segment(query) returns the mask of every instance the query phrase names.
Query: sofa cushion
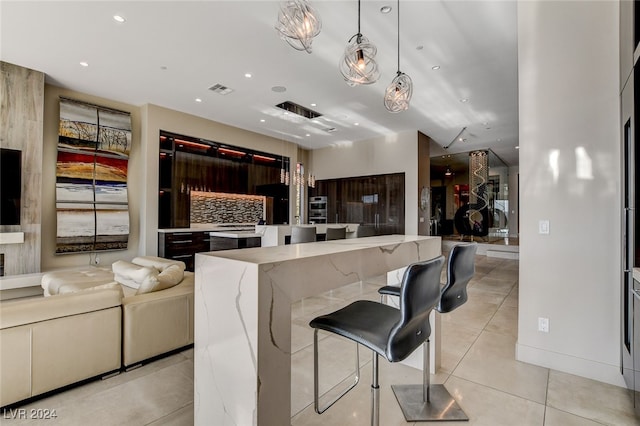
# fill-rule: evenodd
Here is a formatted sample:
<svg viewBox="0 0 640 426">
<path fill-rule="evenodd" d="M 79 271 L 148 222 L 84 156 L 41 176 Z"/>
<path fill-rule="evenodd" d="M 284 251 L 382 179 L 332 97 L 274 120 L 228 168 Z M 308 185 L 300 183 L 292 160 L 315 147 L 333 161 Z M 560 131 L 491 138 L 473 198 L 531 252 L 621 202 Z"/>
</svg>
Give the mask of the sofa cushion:
<svg viewBox="0 0 640 426">
<path fill-rule="evenodd" d="M 153 267 L 161 272 L 173 265 L 177 265 L 183 272 L 186 268 L 185 262 L 175 260 L 152 256 L 141 256 L 139 257 L 135 257 L 132 261 L 132 263 L 138 265 L 148 267 Z"/>
<path fill-rule="evenodd" d="M 156 276 L 148 279 L 140 285 L 136 294 L 143 294 L 166 289 L 174 286 L 180 283 L 184 276 L 184 270 L 178 265 L 170 265 Z"/>
<path fill-rule="evenodd" d="M 46 296 L 62 293 L 67 293 L 114 282 L 113 272 L 108 268 L 89 267 L 81 270 L 76 269 L 55 271 L 48 272 L 43 275 L 41 282 L 42 287 Z M 71 291 L 66 291 L 68 287 Z"/>
<path fill-rule="evenodd" d="M 137 289 L 146 281 L 151 280 L 153 281 L 158 274 L 158 270 L 152 267 L 146 267 L 120 260 L 112 263 L 112 269 L 114 273 L 116 281 L 126 286 Z"/>
<path fill-rule="evenodd" d="M 29 299 L 4 302 L 0 311 L 0 330 L 21 325 L 39 322 L 61 317 L 64 317 L 120 306 L 123 296 L 122 288 L 117 284 L 110 287 L 97 290 L 88 289 L 78 292 L 48 297 L 29 298 Z"/>
<path fill-rule="evenodd" d="M 81 291 L 90 290 L 97 290 L 121 287 L 121 284 L 113 280 L 111 282 L 103 284 L 96 284 L 91 282 L 87 283 L 83 283 L 75 282 L 67 285 L 61 286 L 58 293 L 59 295 L 63 294 L 74 293 Z"/>
</svg>

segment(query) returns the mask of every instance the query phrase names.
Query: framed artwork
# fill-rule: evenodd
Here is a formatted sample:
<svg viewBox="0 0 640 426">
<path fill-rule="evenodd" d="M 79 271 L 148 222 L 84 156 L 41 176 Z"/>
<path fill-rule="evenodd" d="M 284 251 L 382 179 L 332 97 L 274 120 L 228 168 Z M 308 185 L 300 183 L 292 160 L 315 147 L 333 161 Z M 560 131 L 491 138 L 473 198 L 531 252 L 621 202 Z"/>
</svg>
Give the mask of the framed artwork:
<svg viewBox="0 0 640 426">
<path fill-rule="evenodd" d="M 131 119 L 129 113 L 114 110 L 61 97 L 57 162 L 56 169 L 56 195 L 57 233 L 56 254 L 91 251 L 127 249 L 129 231 L 128 197 L 127 186 L 128 158 L 131 146 Z"/>
</svg>

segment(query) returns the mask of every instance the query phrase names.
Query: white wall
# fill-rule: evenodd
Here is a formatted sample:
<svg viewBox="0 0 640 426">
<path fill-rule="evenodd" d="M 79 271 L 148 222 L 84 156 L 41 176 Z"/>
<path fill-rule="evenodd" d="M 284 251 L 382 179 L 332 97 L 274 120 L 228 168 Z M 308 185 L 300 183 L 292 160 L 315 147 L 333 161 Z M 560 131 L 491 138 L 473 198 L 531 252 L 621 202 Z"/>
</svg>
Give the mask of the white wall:
<svg viewBox="0 0 640 426">
<path fill-rule="evenodd" d="M 520 225 L 519 330 L 516 359 L 622 386 L 623 382 L 619 369 L 620 349 L 620 217 L 621 213 L 620 174 L 619 85 L 618 2 L 565 2 L 532 1 L 518 3 L 520 191 Z M 550 333 L 537 332 L 537 317 L 550 318 Z M 550 220 L 550 235 L 538 235 L 538 222 L 541 218 Z"/>
<path fill-rule="evenodd" d="M 405 172 L 405 234 L 418 234 L 418 131 L 409 131 L 387 136 L 351 143 L 346 143 L 331 147 L 311 151 L 310 158 L 311 170 L 315 175 L 317 180 Z"/>
</svg>

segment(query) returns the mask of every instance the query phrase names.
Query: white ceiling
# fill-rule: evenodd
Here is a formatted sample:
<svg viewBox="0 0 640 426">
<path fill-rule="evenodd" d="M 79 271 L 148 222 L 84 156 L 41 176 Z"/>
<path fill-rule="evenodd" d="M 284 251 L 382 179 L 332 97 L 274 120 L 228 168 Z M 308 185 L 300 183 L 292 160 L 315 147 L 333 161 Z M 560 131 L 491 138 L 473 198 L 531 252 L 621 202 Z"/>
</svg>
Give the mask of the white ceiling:
<svg viewBox="0 0 640 426">
<path fill-rule="evenodd" d="M 383 106 L 384 91 L 397 72 L 397 1 L 362 1 L 361 33 L 378 47 L 377 58 L 382 78 L 371 86 L 349 87 L 340 76 L 337 65 L 349 38 L 357 32 L 357 1 L 311 1 L 322 19 L 322 32 L 313 40 L 313 53 L 296 51 L 279 38 L 274 28 L 280 3 L 272 1 L 148 1 L 126 2 L 104 1 L 0 1 L 0 59 L 44 72 L 50 84 L 134 105 L 155 104 L 299 144 L 310 149 L 384 136 L 399 131 L 420 130 L 444 147 L 466 126 L 465 142 L 455 142 L 448 153 L 490 148 L 509 165 L 518 165 L 517 38 L 515 1 L 400 1 L 400 69 L 412 77 L 415 88 L 409 111 L 391 115 Z M 296 119 L 273 106 L 288 100 L 322 113 L 319 124 L 303 118 Z M 218 82 L 235 90 L 224 97 L 207 89 Z M 390 14 L 379 13 L 384 4 L 394 7 Z M 126 18 L 125 24 L 112 20 L 115 13 Z M 283 94 L 272 91 L 274 85 L 287 87 Z M 88 68 L 78 65 L 82 60 L 89 63 Z M 326 127 L 336 127 L 336 132 L 328 133 Z"/>
</svg>

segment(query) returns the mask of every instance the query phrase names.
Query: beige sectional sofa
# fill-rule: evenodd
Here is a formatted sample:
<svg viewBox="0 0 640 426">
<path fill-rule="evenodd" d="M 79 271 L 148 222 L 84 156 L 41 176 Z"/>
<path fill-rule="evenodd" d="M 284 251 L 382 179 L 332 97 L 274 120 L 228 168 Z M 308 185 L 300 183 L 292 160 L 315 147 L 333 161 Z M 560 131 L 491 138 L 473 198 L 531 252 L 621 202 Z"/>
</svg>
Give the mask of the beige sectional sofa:
<svg viewBox="0 0 640 426">
<path fill-rule="evenodd" d="M 53 275 L 54 279 L 42 280 L 46 297 L 2 302 L 0 310 L 0 407 L 86 379 L 133 366 L 147 359 L 193 344 L 194 273 L 185 272 L 178 284 L 165 289 L 141 294 L 114 281 L 114 274 L 105 269 L 92 268 L 81 271 L 68 271 Z"/>
<path fill-rule="evenodd" d="M 52 297 L 3 302 L 0 312 L 0 407 L 89 378 L 104 374 L 121 368 L 121 311 L 122 291 L 117 285 L 111 288 L 68 294 Z"/>
<path fill-rule="evenodd" d="M 194 274 L 190 272 L 185 272 L 181 283 L 173 287 L 161 291 L 138 295 L 127 296 L 122 299 L 123 321 L 123 340 L 122 361 L 124 367 L 129 367 L 149 358 L 192 344 L 194 340 Z"/>
</svg>

